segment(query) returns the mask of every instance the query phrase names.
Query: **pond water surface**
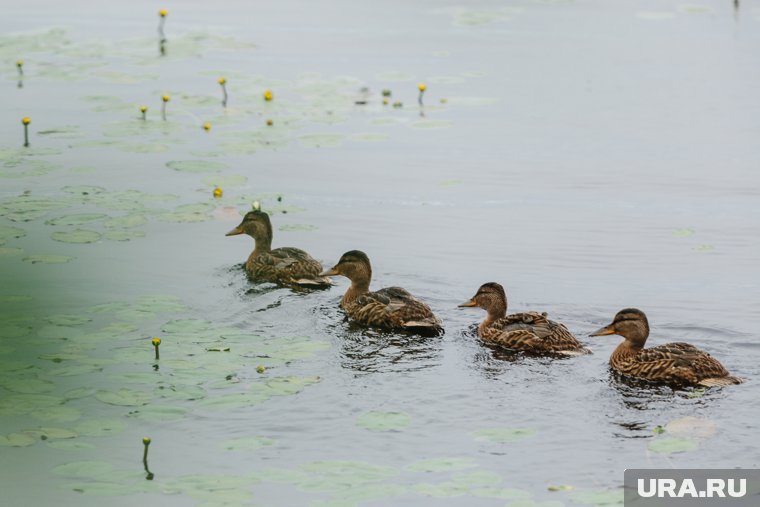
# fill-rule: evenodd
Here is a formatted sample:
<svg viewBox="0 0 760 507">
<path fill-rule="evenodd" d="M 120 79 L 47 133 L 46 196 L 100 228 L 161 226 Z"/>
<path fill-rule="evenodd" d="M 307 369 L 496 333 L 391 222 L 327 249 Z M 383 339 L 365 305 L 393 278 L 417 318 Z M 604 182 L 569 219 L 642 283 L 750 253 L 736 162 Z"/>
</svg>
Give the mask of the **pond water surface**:
<svg viewBox="0 0 760 507">
<path fill-rule="evenodd" d="M 760 105 L 757 100 L 760 3 L 657 1 L 487 1 L 477 2 L 178 2 L 166 5 L 166 56 L 158 56 L 158 8 L 153 2 L 20 2 L 2 7 L 0 133 L 0 462 L 3 505 L 161 506 L 612 505 L 621 503 L 624 468 L 759 468 L 758 423 L 760 233 Z M 253 247 L 249 238 L 224 236 L 256 199 L 273 215 L 275 246 L 298 246 L 331 267 L 346 250 L 362 249 L 373 261 L 375 288 L 399 284 L 428 302 L 445 323 L 445 336 L 422 339 L 350 328 L 337 306 L 348 280 L 325 292 L 303 293 L 248 283 L 240 265 Z M 622 384 L 610 376 L 606 361 L 620 337 L 584 338 L 623 307 L 644 309 L 651 321 L 651 344 L 686 340 L 712 353 L 748 383 L 727 389 L 679 390 Z M 487 280 L 505 285 L 512 311 L 545 310 L 593 347 L 594 355 L 560 360 L 499 354 L 479 344 L 474 330 L 482 311 L 456 308 Z M 151 481 L 145 481 L 142 438 L 148 436 Z M 30 117 L 30 148 L 23 149 L 22 116 Z M 229 105 L 223 110 L 218 77 L 226 76 Z M 423 109 L 416 104 L 419 82 L 427 83 Z M 165 122 L 160 115 L 162 94 L 170 95 Z M 158 362 L 149 340 L 162 337 Z M 21 83 L 14 61 L 24 59 Z"/>
</svg>

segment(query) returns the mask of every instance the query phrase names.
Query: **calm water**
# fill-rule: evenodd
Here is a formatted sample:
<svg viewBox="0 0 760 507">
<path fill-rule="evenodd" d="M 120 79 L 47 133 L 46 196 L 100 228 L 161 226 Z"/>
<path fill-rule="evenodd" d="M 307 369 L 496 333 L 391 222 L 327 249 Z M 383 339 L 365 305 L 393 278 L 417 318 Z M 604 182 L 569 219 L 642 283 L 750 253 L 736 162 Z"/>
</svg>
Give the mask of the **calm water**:
<svg viewBox="0 0 760 507">
<path fill-rule="evenodd" d="M 625 467 L 759 467 L 758 426 L 760 231 L 758 60 L 760 4 L 746 1 L 736 13 L 731 2 L 578 2 L 483 2 L 465 7 L 448 2 L 220 4 L 185 2 L 167 5 L 168 56 L 157 57 L 155 5 L 144 1 L 96 7 L 83 2 L 5 5 L 2 20 L 1 160 L 0 227 L 19 227 L 26 236 L 1 239 L 0 434 L 9 435 L 42 427 L 72 430 L 80 436 L 0 448 L 4 505 L 255 505 L 259 506 L 430 505 L 614 504 Z M 718 356 L 732 372 L 749 379 L 743 386 L 708 392 L 629 387 L 610 378 L 606 362 L 619 337 L 584 338 L 596 354 L 564 360 L 502 356 L 479 344 L 473 331 L 483 312 L 455 307 L 486 281 L 506 286 L 511 311 L 544 310 L 583 338 L 629 305 L 646 311 L 652 328 L 651 344 L 686 340 Z M 362 249 L 373 261 L 375 288 L 399 284 L 427 301 L 444 321 L 446 336 L 423 340 L 349 328 L 336 306 L 348 280 L 328 291 L 306 294 L 250 285 L 238 267 L 253 247 L 250 239 L 223 237 L 240 219 L 224 205 L 244 210 L 253 197 L 289 213 L 274 213 L 275 246 L 299 246 L 330 267 L 345 250 Z M 142 216 L 134 228 L 145 236 L 80 244 L 53 241 L 50 234 L 81 228 L 106 234 L 108 218 Z M 211 409 L 222 397 L 249 392 L 278 377 L 311 378 L 314 383 L 291 395 Z M 60 203 L 25 222 L 12 214 L 24 190 L 34 199 Z M 372 411 L 402 413 L 403 424 L 389 431 L 366 429 L 361 416 Z M 32 149 L 52 149 L 13 162 L 23 116 L 31 116 Z M 216 172 L 173 171 L 166 162 L 199 159 L 222 164 Z M 123 429 L 101 437 L 78 430 L 84 422 L 121 420 Z M 200 222 L 177 222 L 163 214 L 185 204 L 201 204 Z M 107 462 L 113 473 L 67 472 L 59 466 L 84 461 Z M 526 430 L 512 441 L 491 441 L 476 432 L 494 427 Z M 45 222 L 81 212 L 109 215 L 71 226 Z M 268 439 L 257 449 L 226 450 L 224 441 L 252 437 Z M 121 387 L 145 397 L 119 406 L 102 400 Z M 143 479 L 141 437 L 150 435 L 151 484 Z M 65 264 L 25 263 L 27 256 L 50 254 L 74 257 Z M 673 437 L 684 441 L 685 452 L 655 453 L 658 442 Z M 201 394 L 167 398 L 155 387 L 190 386 Z M 141 197 L 95 202 L 92 197 L 134 188 Z M 231 106 L 222 114 L 217 76 L 227 76 Z M 254 150 L 238 146 L 263 131 L 277 133 Z M 17 409 L 29 395 L 55 397 L 33 409 Z M 167 321 L 202 318 L 207 323 L 179 331 Z M 149 341 L 151 335 L 164 338 L 158 370 Z M 380 105 L 380 90 L 388 88 L 403 109 Z M 162 93 L 171 93 L 166 127 L 158 116 Z M 426 82 L 424 118 L 416 104 L 417 82 Z M 141 298 L 156 294 L 177 299 L 159 308 Z M 54 27 L 65 29 L 64 42 L 37 35 Z M 16 58 L 25 59 L 24 87 L 17 89 Z M 142 130 L 136 106 L 149 105 L 149 126 Z M 215 177 L 226 192 L 221 203 L 210 198 Z M 148 408 L 171 407 L 177 413 L 140 417 Z M 353 106 L 364 85 L 371 90 L 369 105 Z M 292 342 L 309 351 L 285 357 L 282 347 Z M 63 188 L 77 185 L 100 186 L 84 195 Z M 263 105 L 261 92 L 273 89 L 275 102 Z M 657 436 L 652 428 L 673 422 L 669 431 Z M 548 491 L 556 485 L 573 485 L 574 491 Z M 85 146 L 104 139 L 123 144 Z M 453 458 L 427 466 L 421 460 Z"/>
</svg>

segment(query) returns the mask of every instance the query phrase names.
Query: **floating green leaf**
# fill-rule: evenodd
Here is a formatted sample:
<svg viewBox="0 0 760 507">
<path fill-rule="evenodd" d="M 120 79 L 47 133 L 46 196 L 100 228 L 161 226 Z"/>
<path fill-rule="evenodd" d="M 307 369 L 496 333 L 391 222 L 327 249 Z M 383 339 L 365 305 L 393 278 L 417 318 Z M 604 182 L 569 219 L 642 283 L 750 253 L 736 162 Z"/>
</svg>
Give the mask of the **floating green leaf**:
<svg viewBox="0 0 760 507">
<path fill-rule="evenodd" d="M 213 325 L 210 321 L 199 319 L 179 319 L 168 322 L 161 327 L 162 331 L 166 333 L 174 333 L 193 334 L 202 332 L 210 329 Z"/>
<path fill-rule="evenodd" d="M 181 419 L 186 415 L 188 411 L 186 408 L 177 406 L 155 405 L 146 405 L 130 413 L 130 416 L 154 422 L 163 421 L 173 421 Z"/>
<path fill-rule="evenodd" d="M 384 431 L 399 430 L 409 425 L 411 419 L 408 414 L 401 412 L 392 412 L 370 411 L 359 416 L 356 421 L 359 426 L 372 431 Z"/>
<path fill-rule="evenodd" d="M 411 490 L 420 495 L 436 498 L 446 498 L 462 496 L 469 492 L 469 487 L 463 484 L 448 481 L 433 484 L 429 483 L 422 483 L 411 486 Z"/>
<path fill-rule="evenodd" d="M 31 417 L 42 421 L 53 422 L 71 422 L 80 419 L 82 414 L 79 410 L 73 407 L 61 406 L 54 406 L 36 410 L 30 413 Z"/>
<path fill-rule="evenodd" d="M 120 389 L 117 391 L 110 391 L 102 390 L 95 393 L 95 398 L 107 404 L 123 406 L 136 406 L 143 405 L 149 402 L 152 396 L 143 392 L 126 389 Z"/>
<path fill-rule="evenodd" d="M 79 326 L 91 321 L 92 319 L 83 316 L 73 315 L 58 314 L 49 316 L 45 319 L 52 324 L 58 326 Z"/>
<path fill-rule="evenodd" d="M 16 227 L 0 225 L 0 243 L 9 239 L 13 239 L 22 237 L 26 235 L 26 230 Z"/>
<path fill-rule="evenodd" d="M 77 437 L 78 435 L 75 431 L 65 428 L 43 427 L 29 430 L 24 430 L 24 433 L 36 438 L 44 440 L 51 439 L 69 439 Z"/>
<path fill-rule="evenodd" d="M 46 224 L 51 225 L 79 225 L 101 220 L 108 217 L 108 215 L 97 213 L 82 213 L 80 214 L 76 214 L 66 215 L 46 221 Z"/>
<path fill-rule="evenodd" d="M 23 258 L 22 260 L 29 263 L 34 264 L 60 264 L 67 263 L 74 259 L 74 257 L 62 255 L 32 255 Z"/>
<path fill-rule="evenodd" d="M 494 428 L 488 428 L 479 430 L 472 433 L 476 440 L 500 443 L 506 443 L 515 441 L 535 435 L 535 430 L 523 428 L 496 427 Z"/>
<path fill-rule="evenodd" d="M 305 134 L 298 137 L 303 146 L 310 147 L 335 147 L 340 146 L 345 138 L 345 136 L 340 134 Z"/>
<path fill-rule="evenodd" d="M 666 454 L 691 451 L 697 448 L 698 446 L 697 442 L 693 440 L 685 438 L 674 438 L 666 437 L 656 439 L 650 442 L 647 447 L 650 451 L 662 454 Z"/>
<path fill-rule="evenodd" d="M 426 459 L 405 466 L 404 470 L 412 472 L 442 472 L 468 469 L 478 466 L 474 459 L 466 457 L 444 457 L 440 458 Z"/>
<path fill-rule="evenodd" d="M 72 231 L 59 231 L 51 234 L 51 239 L 61 242 L 82 244 L 87 243 L 92 243 L 97 241 L 101 238 L 101 234 L 95 231 L 79 229 Z"/>
<path fill-rule="evenodd" d="M 220 443 L 220 447 L 227 450 L 255 450 L 266 446 L 270 446 L 274 444 L 276 440 L 264 437 L 243 437 L 241 438 L 230 439 Z"/>
<path fill-rule="evenodd" d="M 177 171 L 195 173 L 212 172 L 216 172 L 229 168 L 226 164 L 217 161 L 197 160 L 179 160 L 166 163 L 166 166 Z"/>
<path fill-rule="evenodd" d="M 109 435 L 121 432 L 127 427 L 126 423 L 117 419 L 92 419 L 85 421 L 83 421 L 73 428 L 81 435 L 84 436 L 96 437 Z"/>
<path fill-rule="evenodd" d="M 39 441 L 39 439 L 27 434 L 23 433 L 12 433 L 7 435 L 0 435 L 0 447 L 24 447 L 32 445 Z"/>
</svg>

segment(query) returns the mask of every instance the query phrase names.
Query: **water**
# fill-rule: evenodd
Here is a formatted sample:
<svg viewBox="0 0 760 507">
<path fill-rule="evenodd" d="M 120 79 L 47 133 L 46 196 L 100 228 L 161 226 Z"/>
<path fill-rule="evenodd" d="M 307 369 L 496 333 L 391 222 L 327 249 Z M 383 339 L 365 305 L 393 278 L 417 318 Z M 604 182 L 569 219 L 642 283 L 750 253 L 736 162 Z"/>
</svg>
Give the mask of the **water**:
<svg viewBox="0 0 760 507">
<path fill-rule="evenodd" d="M 27 234 L 0 247 L 24 249 L 1 256 L 2 296 L 27 295 L 30 301 L 2 300 L 2 435 L 43 427 L 70 429 L 94 419 L 117 419 L 127 426 L 112 435 L 58 440 L 93 444 L 92 448 L 65 451 L 43 443 L 1 449 L 2 487 L 7 505 L 363 505 L 502 505 L 516 496 L 521 503 L 602 504 L 615 501 L 625 467 L 758 467 L 756 378 L 758 373 L 758 206 L 757 43 L 758 5 L 672 2 L 519 2 L 463 8 L 446 2 L 320 5 L 296 1 L 270 5 L 185 3 L 167 6 L 168 57 L 157 58 L 155 6 L 144 1 L 99 7 L 80 3 L 5 6 L 2 33 L 63 27 L 72 43 L 18 54 L 0 45 L 4 60 L 25 59 L 24 88 L 16 88 L 15 67 L 4 71 L 2 148 L 21 146 L 20 117 L 31 116 L 32 147 L 61 151 L 32 158 L 59 164 L 44 175 L 3 179 L 0 226 L 21 227 Z M 686 340 L 714 354 L 747 384 L 705 393 L 629 386 L 612 379 L 605 364 L 619 337 L 583 338 L 595 355 L 561 360 L 505 356 L 482 346 L 473 334 L 483 312 L 455 308 L 487 280 L 505 285 L 512 311 L 544 310 L 582 337 L 609 321 L 621 307 L 638 306 L 650 317 L 652 344 Z M 374 263 L 373 288 L 400 284 L 429 303 L 447 327 L 444 337 L 423 340 L 350 328 L 337 307 L 347 280 L 328 291 L 305 294 L 250 285 L 238 267 L 253 246 L 249 239 L 223 237 L 239 218 L 219 210 L 194 223 L 169 222 L 161 213 L 183 204 L 209 203 L 246 209 L 248 196 L 261 196 L 266 210 L 278 194 L 291 212 L 273 214 L 274 246 L 298 246 L 331 267 L 345 250 L 362 249 Z M 145 215 L 144 237 L 79 245 L 52 241 L 50 233 L 78 228 L 108 232 L 102 221 L 68 227 L 46 225 L 45 220 L 83 212 Z M 250 391 L 277 377 L 316 377 L 320 380 L 295 394 L 213 411 L 202 403 Z M 60 397 L 79 387 L 94 390 L 62 405 L 81 412 L 77 420 L 9 409 L 27 391 Z M 93 395 L 123 387 L 146 394 L 150 407 L 178 407 L 186 411 L 170 421 L 129 417 L 146 406 L 111 406 Z M 151 195 L 175 194 L 131 207 L 66 195 L 66 185 L 99 185 L 109 192 L 136 189 Z M 33 221 L 12 222 L 4 205 L 27 189 L 33 198 L 70 200 Z M 226 144 L 239 132 L 257 133 L 269 116 L 286 143 L 245 154 Z M 404 413 L 409 424 L 392 431 L 371 431 L 357 422 L 371 411 Z M 227 164 L 220 173 L 184 173 L 166 168 L 167 161 L 201 158 Z M 165 145 L 165 152 L 135 153 L 118 146 L 77 147 L 92 138 Z M 105 474 L 54 472 L 59 465 L 90 460 L 108 462 L 116 471 Z M 184 307 L 147 314 L 138 299 L 151 294 L 175 296 Z M 246 175 L 243 187 L 226 186 L 222 202 L 211 200 L 212 175 Z M 153 389 L 172 385 L 202 387 L 202 400 L 174 400 Z M 525 429 L 523 437 L 504 443 L 478 439 L 478 431 L 491 428 Z M 209 331 L 162 332 L 168 321 L 188 318 L 209 320 Z M 318 347 L 286 362 L 272 359 L 288 339 Z M 667 455 L 648 447 L 666 438 L 684 438 L 697 448 Z M 254 450 L 226 451 L 223 441 L 260 436 L 275 441 Z M 134 128 L 141 103 L 149 105 L 150 132 L 124 137 L 123 127 Z M 338 146 L 309 147 L 298 139 L 305 134 L 341 134 Z M 686 417 L 700 418 L 693 428 L 656 435 L 652 428 Z M 191 44 L 189 32 L 255 43 L 256 49 L 230 49 L 234 44 L 210 38 Z M 143 480 L 141 437 L 151 436 L 150 465 L 155 481 Z M 56 326 L 45 320 L 61 313 L 94 319 L 80 326 Z M 31 264 L 21 259 L 38 254 L 70 255 L 68 264 Z M 231 107 L 223 116 L 216 77 L 227 76 Z M 70 140 L 37 133 L 69 124 L 80 128 Z M 169 129 L 159 124 L 159 96 L 169 91 Z M 457 458 L 433 473 L 413 463 L 435 458 Z M 379 105 L 383 87 L 405 103 L 401 110 Z M 119 321 L 133 326 L 96 339 L 91 333 Z M 159 369 L 154 369 L 150 336 L 163 336 Z M 425 118 L 416 106 L 417 82 L 427 82 Z M 119 97 L 101 112 L 84 96 Z M 372 90 L 370 105 L 352 106 L 363 85 Z M 87 310 L 110 301 L 132 305 L 98 313 Z M 280 225 L 315 225 L 315 231 L 279 231 Z M 276 100 L 268 107 L 259 99 L 264 89 L 273 88 Z M 63 366 L 91 367 L 79 374 L 59 375 Z M 376 143 L 356 139 L 356 133 L 388 136 Z M 56 362 L 40 358 L 67 353 L 75 356 Z M 217 344 L 230 345 L 230 352 L 206 352 Z M 556 485 L 572 485 L 574 491 L 547 491 Z M 337 461 L 363 462 L 338 469 Z M 587 495 L 612 490 L 613 497 Z"/>
</svg>

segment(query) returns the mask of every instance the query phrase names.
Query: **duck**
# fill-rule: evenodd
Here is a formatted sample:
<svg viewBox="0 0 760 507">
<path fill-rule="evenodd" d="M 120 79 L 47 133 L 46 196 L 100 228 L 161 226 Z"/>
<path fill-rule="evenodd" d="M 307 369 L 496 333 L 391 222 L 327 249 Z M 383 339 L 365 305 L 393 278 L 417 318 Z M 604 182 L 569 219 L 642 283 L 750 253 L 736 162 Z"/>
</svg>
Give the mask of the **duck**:
<svg viewBox="0 0 760 507">
<path fill-rule="evenodd" d="M 618 312 L 611 323 L 590 334 L 590 336 L 621 335 L 624 339 L 611 354 L 609 364 L 614 371 L 627 376 L 650 381 L 693 386 L 722 386 L 742 383 L 743 379 L 730 374 L 722 364 L 708 353 L 690 344 L 681 342 L 670 343 L 644 349 L 650 330 L 647 317 L 641 310 L 634 308 L 627 308 Z"/>
<path fill-rule="evenodd" d="M 320 276 L 343 276 L 350 279 L 351 284 L 341 300 L 340 305 L 352 321 L 363 326 L 392 331 L 403 331 L 426 336 L 436 336 L 443 333 L 442 323 L 427 304 L 413 296 L 406 290 L 400 287 L 390 287 L 370 292 L 372 271 L 369 258 L 363 251 L 353 250 L 343 254 L 336 265 L 320 274 Z"/>
<path fill-rule="evenodd" d="M 507 315 L 507 298 L 503 286 L 495 282 L 482 284 L 474 296 L 467 301 L 459 305 L 459 307 L 478 307 L 487 311 L 486 319 L 478 326 L 478 335 L 483 342 L 492 346 L 536 354 L 554 354 L 572 356 L 592 353 L 563 325 L 547 318 L 547 313 L 527 312 Z"/>
<path fill-rule="evenodd" d="M 255 247 L 244 264 L 245 269 L 250 279 L 257 282 L 269 282 L 284 286 L 310 288 L 326 288 L 332 286 L 331 279 L 319 275 L 322 270 L 322 264 L 301 249 L 290 247 L 271 249 L 273 231 L 269 215 L 259 209 L 254 209 L 246 214 L 239 225 L 227 233 L 226 236 L 234 236 L 244 234 L 251 236 L 255 241 Z"/>
</svg>

